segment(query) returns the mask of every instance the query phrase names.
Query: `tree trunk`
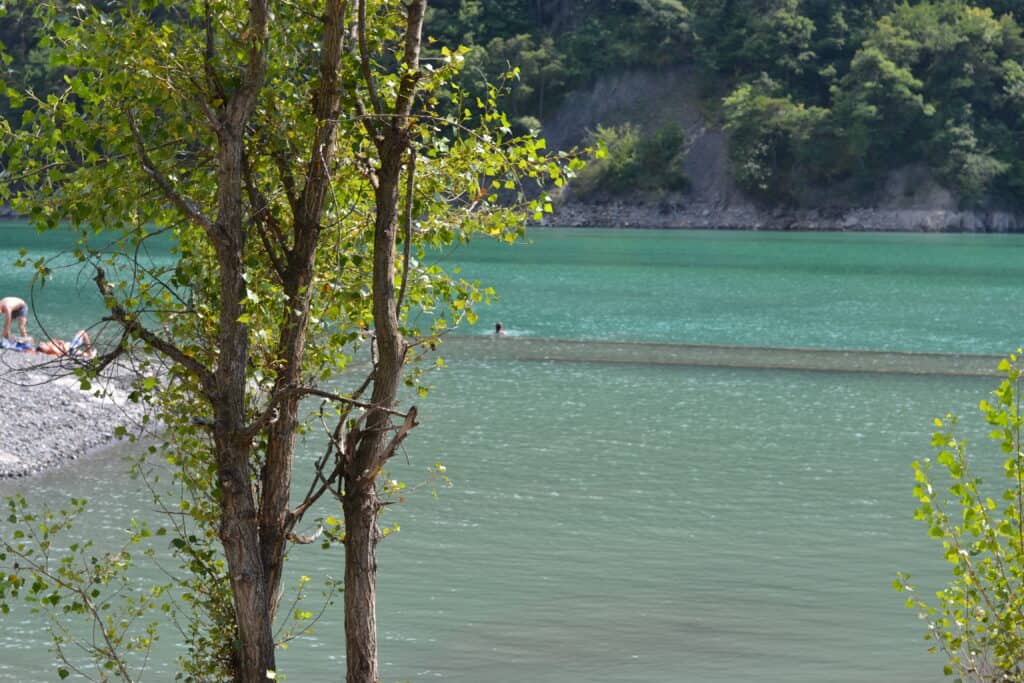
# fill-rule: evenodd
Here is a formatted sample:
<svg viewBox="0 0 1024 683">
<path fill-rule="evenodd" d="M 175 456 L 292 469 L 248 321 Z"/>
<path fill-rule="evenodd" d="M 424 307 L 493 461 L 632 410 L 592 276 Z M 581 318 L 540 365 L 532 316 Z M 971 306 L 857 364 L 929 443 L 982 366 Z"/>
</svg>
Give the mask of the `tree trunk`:
<svg viewBox="0 0 1024 683">
<path fill-rule="evenodd" d="M 252 105 L 245 102 L 247 98 L 253 101 L 261 78 L 254 77 L 250 89 L 243 89 L 229 107 L 219 130 L 217 220 L 210 234 L 216 248 L 220 273 L 219 353 L 214 378 L 215 387 L 213 396 L 215 457 L 221 493 L 221 516 L 219 534 L 224 548 L 233 597 L 238 633 L 235 667 L 236 680 L 242 683 L 264 683 L 267 671 L 276 669 L 270 605 L 265 581 L 249 457 L 251 448 L 246 419 L 247 366 L 249 358 L 248 327 L 241 321 L 246 290 L 244 278 L 245 229 L 242 193 L 244 130 Z"/>
<path fill-rule="evenodd" d="M 255 507 L 252 499 L 247 445 L 228 435 L 220 433 L 215 436 L 221 497 L 222 518 L 219 533 L 228 567 L 238 630 L 238 644 L 234 654 L 234 679 L 240 683 L 266 682 L 266 672 L 276 668 L 271 624 L 267 618 L 268 606 L 258 542 Z"/>
<path fill-rule="evenodd" d="M 340 68 L 344 49 L 347 2 L 343 0 L 329 0 L 325 3 L 319 85 L 314 98 L 314 111 L 317 121 L 317 130 L 311 145 L 305 183 L 294 216 L 294 245 L 288 255 L 284 287 L 289 302 L 281 330 L 278 358 L 284 365 L 277 378 L 272 395 L 279 395 L 300 384 L 316 259 L 316 250 L 320 237 L 320 220 L 331 179 L 329 170 L 334 163 L 341 90 Z M 293 520 L 290 515 L 290 497 L 296 431 L 298 427 L 299 397 L 289 397 L 280 401 L 278 418 L 269 430 L 266 464 L 261 476 L 262 494 L 259 512 L 263 562 L 272 618 L 278 606 L 287 539 Z"/>
<path fill-rule="evenodd" d="M 373 304 L 377 350 L 371 408 L 357 449 L 346 470 L 343 506 L 345 521 L 345 616 L 348 683 L 378 683 L 375 604 L 376 594 L 376 546 L 381 536 L 377 523 L 379 507 L 376 492 L 376 478 L 384 462 L 391 433 L 391 418 L 387 411 L 395 405 L 401 378 L 406 346 L 399 327 L 396 295 L 394 283 L 401 169 L 401 160 L 407 147 L 405 132 L 393 127 L 386 131 L 387 138 L 381 145 L 381 166 L 376 194 L 376 213 L 374 243 Z"/>
<path fill-rule="evenodd" d="M 371 76 L 365 31 L 366 2 L 359 2 L 360 57 L 378 121 L 365 123 L 378 151 L 379 164 L 374 185 L 375 211 L 373 246 L 372 302 L 377 353 L 373 373 L 372 407 L 368 410 L 358 443 L 345 464 L 343 508 L 345 520 L 345 610 L 347 683 L 379 683 L 376 638 L 376 546 L 381 536 L 377 523 L 379 507 L 376 491 L 376 479 L 391 453 L 390 445 L 394 430 L 390 412 L 396 404 L 407 348 L 399 323 L 399 305 L 395 286 L 397 237 L 399 220 L 402 161 L 410 150 L 409 117 L 418 88 L 419 55 L 426 0 L 411 0 L 405 7 L 407 13 L 403 60 L 404 68 L 393 111 L 383 111 Z"/>
<path fill-rule="evenodd" d="M 347 676 L 348 683 L 379 683 L 377 648 L 376 611 L 376 548 L 381 536 L 377 523 L 378 506 L 375 479 L 364 480 L 346 489 L 343 504 L 345 523 L 345 617 Z"/>
</svg>

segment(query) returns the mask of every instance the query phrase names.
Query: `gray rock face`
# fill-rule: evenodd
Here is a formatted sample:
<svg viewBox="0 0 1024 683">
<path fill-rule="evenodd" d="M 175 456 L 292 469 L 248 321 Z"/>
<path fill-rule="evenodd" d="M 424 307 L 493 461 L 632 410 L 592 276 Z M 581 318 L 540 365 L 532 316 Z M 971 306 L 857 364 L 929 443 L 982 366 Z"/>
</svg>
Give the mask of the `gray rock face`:
<svg viewBox="0 0 1024 683">
<path fill-rule="evenodd" d="M 834 230 L 960 232 L 1024 232 L 1024 215 L 995 210 L 960 211 L 957 198 L 939 183 L 925 163 L 916 163 L 894 170 L 882 179 L 878 190 L 867 196 L 843 184 L 801 187 L 794 203 L 804 208 L 763 207 L 744 194 L 733 180 L 728 153 L 728 135 L 705 109 L 695 72 L 685 67 L 613 73 L 586 90 L 568 95 L 559 110 L 545 120 L 541 133 L 552 147 L 565 149 L 581 143 L 598 125 L 619 125 L 629 122 L 651 130 L 672 121 L 685 131 L 687 146 L 684 169 L 691 182 L 688 192 L 667 194 L 657 202 L 628 197 L 582 204 L 573 195 L 571 182 L 560 198 L 562 207 L 544 224 L 566 226 L 788 230 Z"/>
<path fill-rule="evenodd" d="M 116 440 L 115 431 L 119 425 L 138 434 L 145 407 L 127 400 L 131 376 L 127 371 L 115 372 L 114 378 L 85 391 L 81 390 L 79 380 L 73 374 L 75 359 L 56 359 L 47 355 L 0 350 L 0 388 L 5 398 L 0 414 L 0 478 L 25 476 L 59 466 L 108 446 Z"/>
</svg>

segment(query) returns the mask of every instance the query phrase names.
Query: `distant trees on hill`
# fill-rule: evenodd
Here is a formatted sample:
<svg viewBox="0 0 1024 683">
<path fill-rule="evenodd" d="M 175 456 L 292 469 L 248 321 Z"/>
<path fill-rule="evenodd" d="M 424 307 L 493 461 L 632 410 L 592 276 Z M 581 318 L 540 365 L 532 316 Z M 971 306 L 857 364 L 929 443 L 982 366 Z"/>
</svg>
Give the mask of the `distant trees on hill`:
<svg viewBox="0 0 1024 683">
<path fill-rule="evenodd" d="M 462 43 L 471 48 L 462 78 L 464 88 L 494 80 L 511 65 L 520 67 L 505 105 L 520 130 L 535 127 L 555 110 L 567 94 L 621 69 L 688 64 L 702 81 L 708 112 L 731 132 L 731 156 L 737 181 L 747 190 L 770 201 L 798 201 L 803 185 L 828 183 L 854 193 L 870 192 L 885 173 L 910 163 L 923 164 L 967 205 L 994 204 L 1021 206 L 1024 187 L 1024 11 L 1015 0 L 555 0 L 433 0 L 428 11 L 427 33 L 434 38 L 433 49 Z M 47 46 L 34 39 L 31 14 L 36 3 L 8 3 L 0 35 L 12 59 L 3 76 L 7 83 L 30 84 L 40 92 L 64 85 L 58 67 L 47 62 Z M 18 105 L 0 101 L 0 114 L 13 114 Z M 657 132 L 634 130 L 641 136 Z"/>
<path fill-rule="evenodd" d="M 801 187 L 809 183 L 840 184 L 853 193 L 869 192 L 886 172 L 910 163 L 923 163 L 967 205 L 983 203 L 1018 204 L 1024 184 L 1024 49 L 1019 4 L 1010 0 L 923 0 L 915 2 L 884 0 L 564 0 L 552 3 L 451 0 L 436 2 L 428 23 L 440 41 L 473 43 L 481 71 L 493 75 L 510 63 L 523 65 L 511 108 L 519 116 L 543 119 L 566 93 L 617 69 L 693 64 L 705 85 L 709 108 L 732 134 L 731 154 L 736 180 L 750 192 L 775 201 L 796 201 Z"/>
</svg>

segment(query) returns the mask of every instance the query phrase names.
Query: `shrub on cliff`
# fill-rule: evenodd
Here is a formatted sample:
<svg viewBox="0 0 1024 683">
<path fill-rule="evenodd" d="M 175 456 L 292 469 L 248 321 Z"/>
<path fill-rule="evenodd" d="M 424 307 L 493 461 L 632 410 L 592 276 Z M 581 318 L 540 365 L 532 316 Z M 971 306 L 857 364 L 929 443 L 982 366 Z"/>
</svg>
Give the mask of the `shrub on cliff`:
<svg viewBox="0 0 1024 683">
<path fill-rule="evenodd" d="M 596 131 L 590 133 L 590 143 L 606 148 L 605 157 L 594 161 L 581 171 L 571 186 L 576 196 L 585 199 L 622 196 L 649 198 L 667 191 L 684 191 L 689 185 L 689 180 L 682 167 L 685 150 L 685 137 L 681 128 L 673 122 L 649 133 L 629 123 L 619 126 L 598 126 Z"/>
</svg>

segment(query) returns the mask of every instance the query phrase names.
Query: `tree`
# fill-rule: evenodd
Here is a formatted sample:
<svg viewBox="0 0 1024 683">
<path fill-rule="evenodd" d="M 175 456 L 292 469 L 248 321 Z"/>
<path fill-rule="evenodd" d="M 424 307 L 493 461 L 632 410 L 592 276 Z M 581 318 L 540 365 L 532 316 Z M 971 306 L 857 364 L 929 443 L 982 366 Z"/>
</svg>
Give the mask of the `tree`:
<svg viewBox="0 0 1024 683">
<path fill-rule="evenodd" d="M 657 129 L 646 132 L 629 123 L 619 126 L 598 126 L 589 136 L 593 147 L 602 149 L 602 154 L 579 173 L 572 186 L 573 194 L 588 198 L 630 195 L 651 197 L 665 191 L 684 191 L 690 182 L 683 168 L 682 158 L 685 151 L 685 137 L 681 128 L 673 121 Z"/>
<path fill-rule="evenodd" d="M 756 72 L 762 71 L 787 84 L 801 76 L 807 67 L 815 62 L 816 56 L 811 50 L 812 37 L 815 31 L 814 23 L 800 13 L 798 0 L 778 0 L 767 4 L 763 15 L 759 13 L 750 18 L 749 31 L 739 53 L 740 58 L 749 70 Z"/>
<path fill-rule="evenodd" d="M 182 3 L 147 0 L 91 6 L 54 0 L 36 6 L 54 62 L 70 73 L 63 93 L 29 99 L 23 128 L 6 141 L 8 188 L 14 205 L 44 228 L 68 221 L 83 237 L 75 252 L 93 274 L 117 333 L 90 371 L 99 374 L 120 356 L 134 356 L 149 373 L 137 386 L 137 396 L 156 405 L 167 430 L 166 452 L 187 495 L 174 509 L 188 512 L 191 526 L 175 526 L 174 546 L 206 597 L 195 602 L 217 626 L 192 648 L 237 681 L 262 681 L 276 668 L 273 630 L 287 549 L 305 540 L 296 530 L 313 504 L 331 493 L 340 500 L 345 520 L 322 522 L 325 543 L 344 545 L 346 656 L 349 683 L 377 681 L 375 603 L 380 471 L 417 423 L 415 406 L 399 410 L 402 381 L 417 385 L 407 367 L 459 319 L 474 319 L 473 306 L 487 295 L 475 284 L 454 279 L 422 260 L 425 251 L 481 233 L 512 240 L 522 230 L 524 213 L 551 210 L 543 189 L 526 196 L 525 181 L 562 180 L 566 158 L 549 158 L 536 138 L 511 138 L 508 120 L 496 110 L 497 90 L 470 101 L 452 84 L 464 51 L 446 48 L 435 62 L 420 58 L 425 0 L 337 0 L 273 3 L 268 0 L 198 0 Z M 333 421 L 308 494 L 292 502 L 295 436 L 308 428 L 301 401 L 321 397 Z M 353 355 L 370 347 L 372 369 L 347 392 L 324 389 L 321 382 L 343 370 Z M 138 258 L 154 234 L 171 234 L 176 258 L 171 265 L 149 264 Z M 116 235 L 111 250 L 98 251 L 87 240 L 101 233 Z M 424 331 L 409 322 L 416 310 L 434 321 Z M 12 594 L 25 586 L 16 580 L 4 586 Z"/>
<path fill-rule="evenodd" d="M 827 110 L 794 103 L 791 98 L 777 95 L 779 85 L 765 76 L 753 83 L 740 85 L 723 102 L 727 129 L 730 134 L 730 156 L 737 181 L 744 187 L 755 194 L 785 197 L 792 185 L 788 176 L 798 161 L 809 155 L 804 149 L 808 141 L 826 118 Z"/>
<path fill-rule="evenodd" d="M 945 674 L 973 681 L 1020 681 L 1024 675 L 1024 442 L 1022 436 L 1024 417 L 1021 413 L 1021 349 L 998 366 L 1005 377 L 993 395 L 995 401 L 982 400 L 979 407 L 992 429 L 990 436 L 999 446 L 1004 484 L 1002 490 L 988 486 L 979 472 L 986 470 L 986 463 L 969 451 L 967 441 L 958 436 L 958 419 L 951 414 L 936 420 L 932 443 L 938 453 L 935 459 L 926 458 L 913 464 L 916 482 L 913 492 L 919 504 L 914 517 L 928 525 L 929 536 L 941 541 L 945 558 L 952 566 L 953 579 L 934 596 L 937 602 L 918 596 L 908 574 L 902 573 L 893 585 L 899 591 L 907 593 L 906 607 L 918 610 L 928 629 L 924 637 L 932 643 L 930 650 L 946 656 Z"/>
</svg>

